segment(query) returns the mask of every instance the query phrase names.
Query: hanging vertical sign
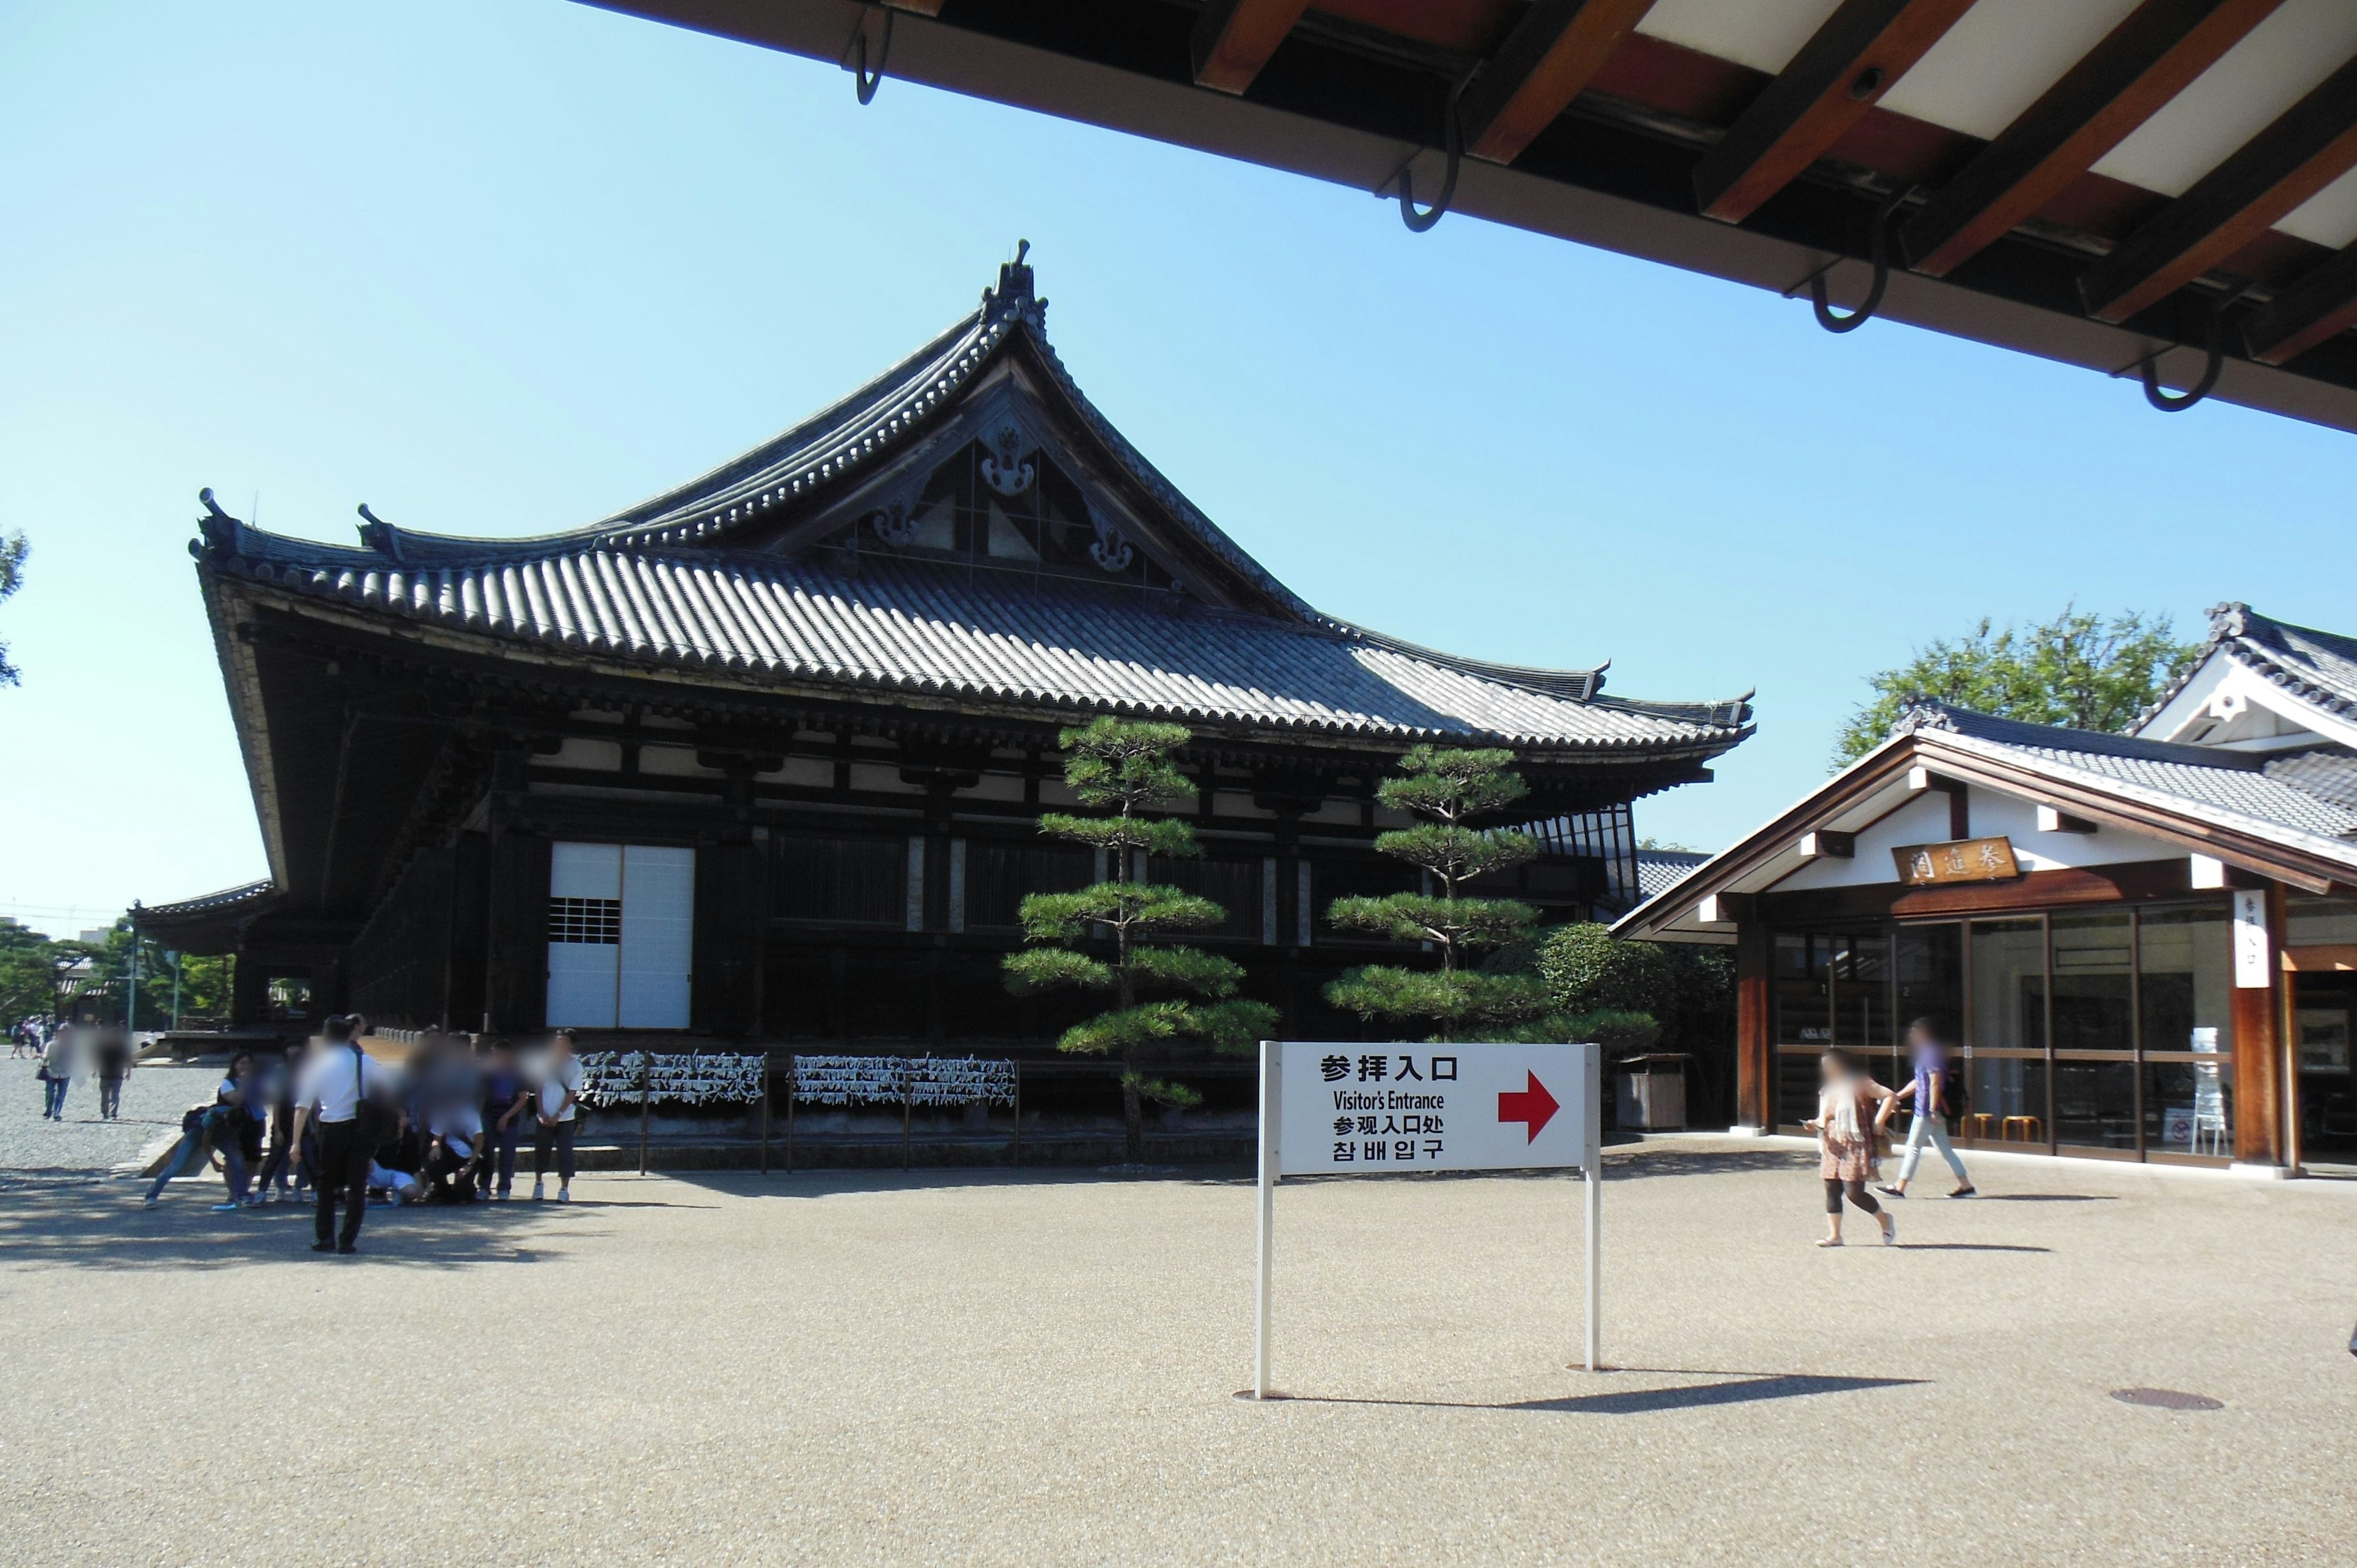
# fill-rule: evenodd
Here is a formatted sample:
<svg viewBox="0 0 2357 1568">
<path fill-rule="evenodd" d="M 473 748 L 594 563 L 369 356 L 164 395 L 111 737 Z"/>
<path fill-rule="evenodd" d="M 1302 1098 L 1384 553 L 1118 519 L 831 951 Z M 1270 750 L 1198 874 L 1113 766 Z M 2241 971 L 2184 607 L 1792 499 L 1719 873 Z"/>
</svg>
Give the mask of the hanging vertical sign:
<svg viewBox="0 0 2357 1568">
<path fill-rule="evenodd" d="M 1273 1268 L 1274 1186 L 1280 1176 L 1364 1176 L 1434 1171 L 1579 1169 L 1586 1178 L 1587 1270 L 1586 1366 L 1598 1366 L 1598 1292 L 1600 1126 L 1600 1048 L 1593 1044 L 1378 1045 L 1264 1042 L 1262 1048 L 1256 1335 L 1254 1398 L 1268 1398 Z"/>
<path fill-rule="evenodd" d="M 2260 890 L 2234 890 L 2232 895 L 2234 986 L 2239 989 L 2263 989 L 2271 985 L 2271 955 L 2267 922 L 2266 894 Z"/>
</svg>

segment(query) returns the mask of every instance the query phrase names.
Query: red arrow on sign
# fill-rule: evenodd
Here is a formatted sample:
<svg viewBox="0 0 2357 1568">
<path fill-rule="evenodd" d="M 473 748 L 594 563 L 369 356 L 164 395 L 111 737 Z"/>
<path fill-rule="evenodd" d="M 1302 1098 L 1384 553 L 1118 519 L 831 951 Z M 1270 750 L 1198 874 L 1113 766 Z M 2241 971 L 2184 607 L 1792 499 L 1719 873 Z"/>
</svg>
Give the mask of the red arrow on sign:
<svg viewBox="0 0 2357 1568">
<path fill-rule="evenodd" d="M 1559 1108 L 1558 1103 L 1534 1074 L 1526 1071 L 1526 1090 L 1520 1091 L 1500 1091 L 1498 1119 L 1501 1122 L 1523 1122 L 1527 1128 L 1526 1143 L 1534 1141 Z"/>
</svg>

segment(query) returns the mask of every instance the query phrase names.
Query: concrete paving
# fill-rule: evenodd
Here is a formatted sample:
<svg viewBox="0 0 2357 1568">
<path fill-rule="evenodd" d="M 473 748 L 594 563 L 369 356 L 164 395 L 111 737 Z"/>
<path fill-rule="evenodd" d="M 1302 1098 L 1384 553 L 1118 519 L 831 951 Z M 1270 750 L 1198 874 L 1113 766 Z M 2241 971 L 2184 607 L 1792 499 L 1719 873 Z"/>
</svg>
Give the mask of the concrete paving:
<svg viewBox="0 0 2357 1568">
<path fill-rule="evenodd" d="M 2357 1529 L 2347 1464 L 2357 1369 L 2345 1348 L 2357 1302 L 2357 1187 L 2193 1178 L 2093 1164 L 1990 1166 L 1979 1202 L 1916 1197 L 1900 1207 L 1903 1247 L 1813 1251 L 1821 1189 L 1805 1154 L 1693 1141 L 1614 1152 L 1605 1207 L 1605 1375 L 1576 1372 L 1578 1187 L 1569 1179 L 1426 1178 L 1287 1184 L 1278 1208 L 1277 1402 L 1247 1403 L 1254 1202 L 1248 1180 L 866 1175 L 583 1177 L 576 1204 L 371 1213 L 359 1259 L 315 1259 L 299 1213 L 208 1214 L 192 1200 L 142 1213 L 128 1183 L 0 1193 L 0 1316 L 13 1330 L 0 1408 L 0 1515 L 11 1563 L 552 1562 L 1512 1563 L 1585 1562 L 2347 1563 Z M 2110 1396 L 2135 1386 L 2206 1394 L 2222 1409 L 2136 1408 Z"/>
<path fill-rule="evenodd" d="M 191 1105 L 210 1101 L 221 1073 L 218 1066 L 142 1065 L 126 1079 L 119 1119 L 106 1122 L 99 1117 L 99 1087 L 93 1079 L 77 1079 L 69 1090 L 62 1121 L 52 1122 L 41 1117 L 42 1086 L 36 1078 L 38 1063 L 30 1059 L 0 1059 L 0 1192 L 27 1186 L 86 1183 L 102 1177 L 112 1165 L 135 1158 L 144 1146 L 178 1129 L 182 1113 Z"/>
</svg>

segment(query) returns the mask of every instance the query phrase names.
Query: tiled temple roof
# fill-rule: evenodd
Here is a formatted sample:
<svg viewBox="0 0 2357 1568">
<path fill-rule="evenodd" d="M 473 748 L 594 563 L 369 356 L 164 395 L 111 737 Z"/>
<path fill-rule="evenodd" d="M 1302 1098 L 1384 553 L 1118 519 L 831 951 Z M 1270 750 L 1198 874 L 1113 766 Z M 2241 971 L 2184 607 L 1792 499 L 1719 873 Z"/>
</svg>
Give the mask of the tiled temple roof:
<svg viewBox="0 0 2357 1568">
<path fill-rule="evenodd" d="M 2132 791 L 2196 820 L 2276 835 L 2290 833 L 2333 841 L 2343 854 L 2357 837 L 2357 807 L 2332 797 L 2352 758 L 2338 748 L 2320 748 L 2325 759 L 2293 768 L 2292 758 L 2038 725 L 1986 715 L 1939 703 L 1922 703 L 1909 710 L 1894 734 L 1937 732 L 1942 742 L 2002 757 L 2036 773 L 2071 776 L 2116 790 Z M 2305 751 L 2298 756 L 2315 759 L 2319 752 Z"/>
<path fill-rule="evenodd" d="M 1400 739 L 1453 737 L 1634 754 L 1719 751 L 1749 733 L 1746 704 L 1644 703 L 1598 696 L 1579 700 L 1494 677 L 1488 667 L 1425 653 L 1334 624 L 1307 625 L 1171 602 L 1168 596 L 993 571 L 904 563 L 866 566 L 856 577 L 777 556 L 704 551 L 671 554 L 599 547 L 564 553 L 418 567 L 336 560 L 304 564 L 282 555 L 216 561 L 217 569 L 318 598 L 519 643 L 741 675 L 1197 721 Z"/>
</svg>

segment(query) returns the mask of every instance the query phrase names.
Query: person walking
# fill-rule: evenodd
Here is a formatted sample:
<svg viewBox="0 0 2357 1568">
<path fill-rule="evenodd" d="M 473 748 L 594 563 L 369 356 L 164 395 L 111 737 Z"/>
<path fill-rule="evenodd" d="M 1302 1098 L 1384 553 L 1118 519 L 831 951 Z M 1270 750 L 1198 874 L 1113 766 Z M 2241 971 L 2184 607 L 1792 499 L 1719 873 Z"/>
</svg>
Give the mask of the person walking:
<svg viewBox="0 0 2357 1568">
<path fill-rule="evenodd" d="M 371 1156 L 387 1136 L 391 1120 L 380 1098 L 389 1087 L 389 1077 L 358 1044 L 350 1017 L 335 1016 L 326 1020 L 323 1041 L 310 1052 L 297 1079 L 293 1144 L 296 1161 L 311 1159 L 302 1140 L 313 1121 L 318 1125 L 317 1168 L 309 1172 L 317 1191 L 314 1251 L 354 1254 L 366 1208 Z M 345 1208 L 340 1231 L 337 1231 L 335 1211 L 339 1199 Z"/>
<path fill-rule="evenodd" d="M 552 1149 L 555 1152 L 559 1178 L 557 1202 L 570 1203 L 569 1184 L 575 1174 L 575 1143 L 579 1090 L 582 1083 L 582 1069 L 574 1052 L 575 1036 L 570 1029 L 558 1029 L 554 1036 L 541 1074 L 535 1130 L 533 1200 L 544 1198 L 544 1178 Z"/>
<path fill-rule="evenodd" d="M 482 1195 L 499 1202 L 511 1198 L 517 1153 L 528 1109 L 534 1098 L 518 1071 L 511 1052 L 503 1045 L 493 1045 L 486 1054 L 482 1074 L 484 1143 L 477 1179 Z"/>
<path fill-rule="evenodd" d="M 145 1206 L 155 1207 L 168 1184 L 200 1165 L 208 1149 L 221 1154 L 228 1189 L 227 1200 L 211 1206 L 214 1212 L 231 1212 L 242 1207 L 245 1195 L 247 1171 L 242 1143 L 246 1101 L 253 1086 L 253 1059 L 250 1052 L 239 1051 L 231 1058 L 211 1106 L 194 1109 L 183 1118 L 181 1140 L 143 1198 Z"/>
<path fill-rule="evenodd" d="M 102 1034 L 93 1053 L 95 1074 L 99 1088 L 101 1119 L 107 1121 L 119 1120 L 121 1101 L 125 1081 L 133 1069 L 133 1053 L 128 1036 L 113 1029 Z"/>
<path fill-rule="evenodd" d="M 1815 1244 L 1824 1248 L 1842 1246 L 1842 1206 L 1845 1195 L 1853 1206 L 1877 1218 L 1884 1245 L 1895 1245 L 1895 1221 L 1866 1188 L 1878 1176 L 1878 1139 L 1896 1098 L 1893 1091 L 1871 1079 L 1846 1051 L 1827 1050 L 1821 1058 L 1821 1086 L 1817 1116 L 1802 1124 L 1818 1136 L 1827 1217 L 1827 1234 Z"/>
<path fill-rule="evenodd" d="M 37 1076 L 43 1084 L 45 1098 L 43 1116 L 48 1120 L 61 1122 L 64 1104 L 76 1066 L 79 1054 L 81 1030 L 72 1024 L 60 1024 L 43 1049 Z"/>
<path fill-rule="evenodd" d="M 1976 1190 L 1948 1134 L 1945 1121 L 1963 1106 L 1961 1087 L 1943 1043 L 1945 1033 L 1932 1018 L 1915 1019 L 1906 1034 L 1914 1072 L 1910 1081 L 1895 1094 L 1892 1104 L 1911 1100 L 1911 1118 L 1897 1183 L 1878 1186 L 1877 1190 L 1891 1197 L 1903 1200 L 1921 1159 L 1926 1141 L 1935 1147 L 1953 1175 L 1957 1187 L 1948 1195 L 1953 1198 L 1971 1198 Z"/>
</svg>

